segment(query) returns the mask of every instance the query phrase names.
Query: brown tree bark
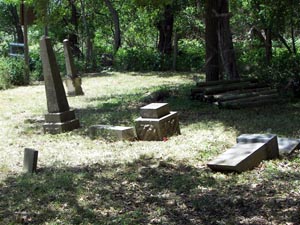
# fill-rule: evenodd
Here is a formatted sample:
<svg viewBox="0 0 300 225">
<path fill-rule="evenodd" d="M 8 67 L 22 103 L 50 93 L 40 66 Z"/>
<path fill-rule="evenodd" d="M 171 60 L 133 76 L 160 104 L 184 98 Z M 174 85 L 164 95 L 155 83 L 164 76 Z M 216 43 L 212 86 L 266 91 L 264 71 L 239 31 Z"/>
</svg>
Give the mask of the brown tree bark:
<svg viewBox="0 0 300 225">
<path fill-rule="evenodd" d="M 174 17 L 172 6 L 168 5 L 166 7 L 165 5 L 163 16 L 160 20 L 157 25 L 157 27 L 159 31 L 159 38 L 158 49 L 162 54 L 166 54 L 170 55 L 172 52 L 172 37 L 173 33 Z"/>
<path fill-rule="evenodd" d="M 18 10 L 17 10 L 16 6 L 11 4 L 10 6 L 9 4 L 9 10 L 13 20 L 12 22 L 13 22 L 16 34 L 16 41 L 19 43 L 23 43 L 24 37 L 18 14 Z"/>
<path fill-rule="evenodd" d="M 230 80 L 239 80 L 240 78 L 237 68 L 236 61 L 235 53 L 232 40 L 232 36 L 230 28 L 230 20 L 229 5 L 228 0 L 218 0 L 218 11 L 216 17 L 217 15 L 218 21 L 218 41 L 220 54 L 223 66 L 225 72 L 225 76 L 226 74 Z"/>
<path fill-rule="evenodd" d="M 205 15 L 205 32 L 206 54 L 206 60 L 205 67 L 206 77 L 206 81 L 210 81 L 219 80 L 219 59 L 218 38 L 217 32 L 218 24 L 218 20 L 216 16 L 215 16 L 217 9 L 217 0 L 206 0 L 205 9 L 206 14 Z"/>
<path fill-rule="evenodd" d="M 76 4 L 76 0 L 69 0 L 69 4 L 71 9 L 71 15 L 70 22 L 74 27 L 75 32 L 70 33 L 68 34 L 68 38 L 72 52 L 72 54 L 78 57 L 82 56 L 82 53 L 79 46 L 77 31 L 78 31 L 79 19 L 79 14 L 75 2 Z"/>
<path fill-rule="evenodd" d="M 121 46 L 121 34 L 119 18 L 118 12 L 115 9 L 110 0 L 104 0 L 104 1 L 110 12 L 113 19 L 114 29 L 114 52 L 116 53 Z"/>
</svg>

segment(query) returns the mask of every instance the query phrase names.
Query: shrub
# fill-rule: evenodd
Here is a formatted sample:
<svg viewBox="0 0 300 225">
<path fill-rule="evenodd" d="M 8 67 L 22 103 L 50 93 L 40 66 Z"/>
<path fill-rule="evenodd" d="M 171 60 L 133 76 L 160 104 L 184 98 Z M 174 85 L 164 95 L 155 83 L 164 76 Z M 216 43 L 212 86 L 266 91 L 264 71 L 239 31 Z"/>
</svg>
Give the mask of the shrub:
<svg viewBox="0 0 300 225">
<path fill-rule="evenodd" d="M 23 85 L 24 83 L 24 62 L 23 58 L 15 58 L 1 57 L 0 60 L 0 85 L 1 89 L 5 89 L 11 86 L 12 85 Z"/>
</svg>

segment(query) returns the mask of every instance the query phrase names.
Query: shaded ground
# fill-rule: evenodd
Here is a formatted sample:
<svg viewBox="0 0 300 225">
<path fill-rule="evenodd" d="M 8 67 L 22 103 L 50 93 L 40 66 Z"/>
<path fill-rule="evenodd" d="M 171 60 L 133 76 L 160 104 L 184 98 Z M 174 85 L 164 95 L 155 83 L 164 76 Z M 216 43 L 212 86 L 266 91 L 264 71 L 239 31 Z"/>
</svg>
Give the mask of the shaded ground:
<svg viewBox="0 0 300 225">
<path fill-rule="evenodd" d="M 15 224 L 24 217 L 32 224 L 260 224 L 300 224 L 300 167 L 299 150 L 290 156 L 272 161 L 264 161 L 256 169 L 240 174 L 230 174 L 214 173 L 205 166 L 207 162 L 235 143 L 235 138 L 241 133 L 261 133 L 270 132 L 283 136 L 300 137 L 300 106 L 298 102 L 241 110 L 219 110 L 211 105 L 189 100 L 189 90 L 194 84 L 188 75 L 166 74 L 113 74 L 85 77 L 83 81 L 85 96 L 69 98 L 70 105 L 76 109 L 76 113 L 81 122 L 82 128 L 68 133 L 57 135 L 44 135 L 42 131 L 43 117 L 46 107 L 43 86 L 23 87 L 0 92 L 0 137 L 2 141 L 0 147 L 0 224 Z M 139 114 L 139 107 L 153 101 L 168 102 L 172 110 L 179 112 L 182 135 L 171 137 L 165 142 L 109 142 L 100 138 L 93 141 L 87 137 L 87 129 L 92 124 L 105 124 L 133 126 L 134 120 Z M 24 147 L 29 147 L 39 150 L 38 175 L 21 174 Z"/>
</svg>

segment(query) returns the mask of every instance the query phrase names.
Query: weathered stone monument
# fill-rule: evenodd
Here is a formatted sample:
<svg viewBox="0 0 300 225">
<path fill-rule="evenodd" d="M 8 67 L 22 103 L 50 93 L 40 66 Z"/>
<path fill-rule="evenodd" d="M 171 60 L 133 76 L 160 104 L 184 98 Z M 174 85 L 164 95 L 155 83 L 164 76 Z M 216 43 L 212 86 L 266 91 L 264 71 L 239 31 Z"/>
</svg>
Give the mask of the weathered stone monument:
<svg viewBox="0 0 300 225">
<path fill-rule="evenodd" d="M 132 141 L 136 140 L 136 137 L 135 132 L 133 127 L 114 126 L 106 125 L 94 125 L 90 127 L 89 128 L 89 137 L 93 139 L 97 138 L 99 136 L 112 141 L 119 141 L 117 140 L 123 141 L 125 140 Z"/>
<path fill-rule="evenodd" d="M 45 115 L 45 122 L 43 126 L 45 134 L 47 132 L 53 134 L 69 131 L 80 127 L 79 120 L 75 118 L 75 114 L 74 110 L 70 110 L 63 85 L 56 59 L 51 44 L 51 38 L 43 36 L 40 41 L 41 55 L 42 62 L 43 66 L 43 72 L 45 83 L 46 96 L 47 102 L 48 114 Z"/>
<path fill-rule="evenodd" d="M 64 52 L 66 67 L 67 75 L 65 81 L 66 86 L 67 88 L 67 92 L 68 96 L 71 96 L 84 95 L 81 85 L 81 77 L 79 76 L 78 75 L 71 52 L 70 44 L 68 39 L 65 39 L 63 42 L 64 48 Z"/>
<path fill-rule="evenodd" d="M 160 141 L 167 137 L 169 137 L 175 134 L 180 134 L 179 121 L 177 112 L 170 111 L 169 108 L 168 103 L 152 103 L 145 106 L 140 109 L 140 115 L 142 116 L 135 120 L 136 124 L 136 131 L 138 139 L 148 141 Z"/>
<path fill-rule="evenodd" d="M 37 151 L 33 149 L 25 148 L 24 153 L 24 157 L 23 168 L 24 172 L 33 173 L 35 173 L 37 169 L 38 151 Z"/>
<path fill-rule="evenodd" d="M 221 171 L 227 171 L 242 172 L 253 168 L 259 165 L 260 162 L 267 159 L 273 159 L 278 158 L 279 154 L 278 153 L 278 144 L 276 135 L 266 135 L 260 137 L 260 141 L 254 143 L 244 142 L 241 141 L 234 146 L 218 156 L 217 158 L 211 161 L 207 164 L 212 170 Z"/>
</svg>

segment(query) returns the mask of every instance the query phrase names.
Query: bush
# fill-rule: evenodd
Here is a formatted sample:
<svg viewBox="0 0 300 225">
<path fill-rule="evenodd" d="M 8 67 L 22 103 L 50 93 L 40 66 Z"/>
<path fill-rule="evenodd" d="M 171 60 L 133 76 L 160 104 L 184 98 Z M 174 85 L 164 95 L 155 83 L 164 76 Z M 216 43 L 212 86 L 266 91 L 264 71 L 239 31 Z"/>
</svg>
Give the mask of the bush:
<svg viewBox="0 0 300 225">
<path fill-rule="evenodd" d="M 24 62 L 23 58 L 15 58 L 1 57 L 0 60 L 0 87 L 1 89 L 5 89 L 11 86 L 12 85 L 24 85 Z"/>
</svg>

